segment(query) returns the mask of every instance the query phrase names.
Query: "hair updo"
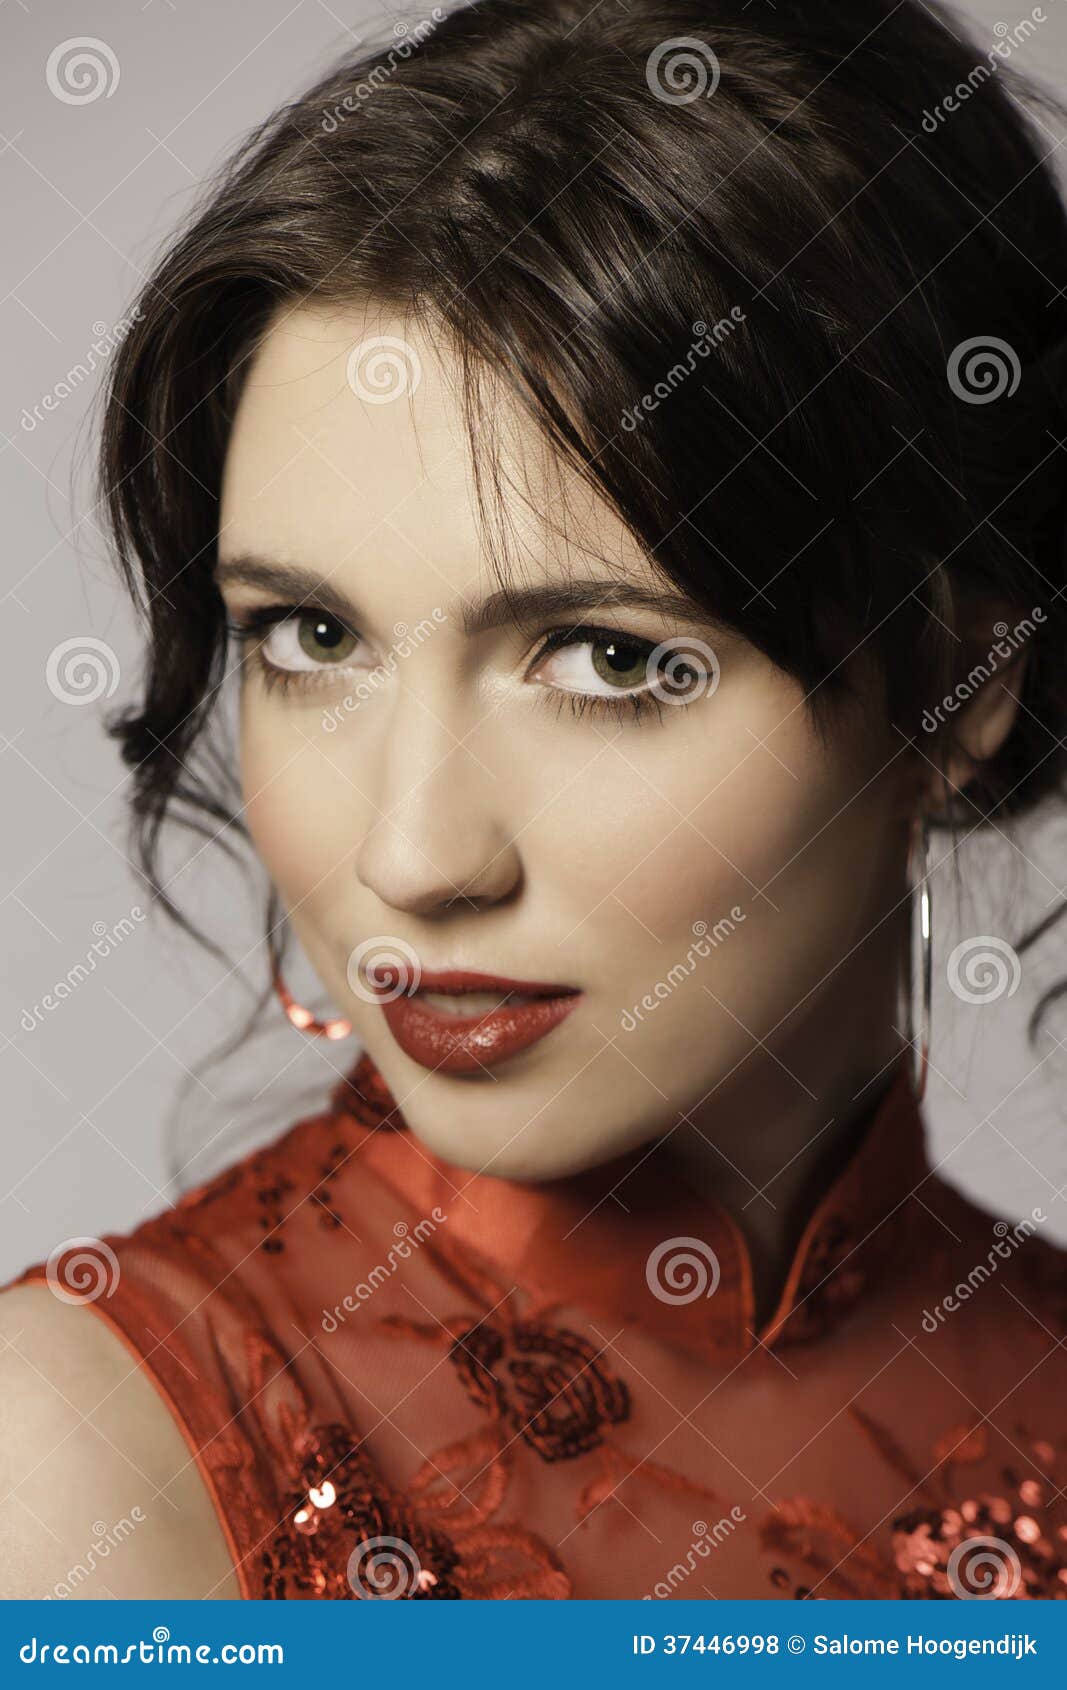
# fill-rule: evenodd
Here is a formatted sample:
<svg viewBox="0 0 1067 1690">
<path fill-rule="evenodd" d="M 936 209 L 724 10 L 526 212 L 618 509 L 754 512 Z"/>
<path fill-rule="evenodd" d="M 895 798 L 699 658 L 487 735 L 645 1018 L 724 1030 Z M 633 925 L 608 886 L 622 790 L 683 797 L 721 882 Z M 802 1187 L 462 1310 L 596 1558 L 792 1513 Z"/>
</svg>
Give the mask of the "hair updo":
<svg viewBox="0 0 1067 1690">
<path fill-rule="evenodd" d="M 142 699 L 111 725 L 133 774 L 133 816 L 142 867 L 158 890 L 158 838 L 166 817 L 243 834 L 233 774 L 205 735 L 228 667 L 224 607 L 213 581 L 222 466 L 241 385 L 258 341 L 278 307 L 306 300 L 340 307 L 365 294 L 423 318 L 456 349 L 476 465 L 494 464 L 483 377 L 503 381 L 563 457 L 613 504 L 659 570 L 801 683 L 821 732 L 851 686 L 847 658 L 861 647 L 885 683 L 879 709 L 942 768 L 967 670 L 958 631 L 984 602 L 1005 604 L 1003 645 L 1029 653 L 1011 734 L 948 808 L 950 827 L 1018 815 L 1063 786 L 1067 713 L 1062 347 L 1067 331 L 1067 220 L 1036 111 L 1059 108 L 1009 66 L 1003 37 L 987 52 L 944 23 L 930 0 L 783 0 L 758 9 L 733 0 L 479 0 L 343 61 L 249 135 L 160 260 L 113 362 L 103 423 L 101 486 L 118 558 L 151 635 Z"/>
</svg>

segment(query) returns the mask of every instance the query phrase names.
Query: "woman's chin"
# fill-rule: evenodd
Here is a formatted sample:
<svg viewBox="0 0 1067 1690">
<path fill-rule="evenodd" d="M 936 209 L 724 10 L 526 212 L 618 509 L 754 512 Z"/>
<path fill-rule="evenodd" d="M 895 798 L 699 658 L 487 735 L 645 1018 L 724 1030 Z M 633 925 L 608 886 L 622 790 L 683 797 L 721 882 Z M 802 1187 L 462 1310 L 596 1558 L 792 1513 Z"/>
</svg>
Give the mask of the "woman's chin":
<svg viewBox="0 0 1067 1690">
<path fill-rule="evenodd" d="M 527 1183 L 539 1183 L 566 1176 L 602 1159 L 594 1149 L 576 1155 L 574 1147 L 559 1141 L 563 1134 L 560 1128 L 555 1136 L 551 1127 L 516 1122 L 510 1129 L 506 1119 L 498 1119 L 489 1130 L 482 1132 L 473 1127 L 469 1117 L 423 1119 L 406 1117 L 413 1136 L 430 1153 L 456 1167 L 472 1173 Z"/>
</svg>

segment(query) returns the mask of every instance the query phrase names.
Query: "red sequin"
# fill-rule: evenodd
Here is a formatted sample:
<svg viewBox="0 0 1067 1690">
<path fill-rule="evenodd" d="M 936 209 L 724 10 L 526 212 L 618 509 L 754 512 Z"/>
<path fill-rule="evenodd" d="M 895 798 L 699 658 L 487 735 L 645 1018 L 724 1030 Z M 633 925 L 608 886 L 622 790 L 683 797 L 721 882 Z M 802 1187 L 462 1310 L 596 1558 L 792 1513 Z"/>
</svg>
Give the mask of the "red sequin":
<svg viewBox="0 0 1067 1690">
<path fill-rule="evenodd" d="M 334 1423 L 311 1427 L 295 1438 L 285 1515 L 263 1548 L 260 1562 L 261 1596 L 268 1598 L 454 1599 L 511 1596 L 558 1598 L 570 1595 L 570 1580 L 553 1550 L 519 1526 L 488 1523 L 488 1511 L 476 1506 L 454 1517 L 450 1531 L 440 1523 L 447 1510 L 431 1494 L 430 1476 L 424 1468 L 403 1494 L 388 1485 L 347 1427 Z"/>
</svg>

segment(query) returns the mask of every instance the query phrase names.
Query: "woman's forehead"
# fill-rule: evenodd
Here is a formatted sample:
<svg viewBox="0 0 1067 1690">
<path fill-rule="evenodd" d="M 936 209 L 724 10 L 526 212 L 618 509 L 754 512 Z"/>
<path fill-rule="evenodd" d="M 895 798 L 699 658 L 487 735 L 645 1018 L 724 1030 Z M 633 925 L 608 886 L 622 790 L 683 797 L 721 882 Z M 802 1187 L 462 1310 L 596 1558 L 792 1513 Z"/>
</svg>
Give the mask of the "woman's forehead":
<svg viewBox="0 0 1067 1690">
<path fill-rule="evenodd" d="M 516 581 L 594 572 L 655 584 L 657 578 L 639 542 L 603 496 L 559 456 L 502 381 L 485 383 L 473 447 L 483 473 L 483 500 L 480 504 L 456 358 L 426 321 L 392 312 L 379 302 L 355 302 L 347 308 L 298 305 L 279 313 L 261 340 L 248 371 L 229 442 L 221 488 L 220 555 L 265 554 L 304 559 L 337 570 L 349 558 L 362 570 L 369 559 L 423 561 L 452 580 L 466 572 L 474 583 L 492 560 Z"/>
</svg>

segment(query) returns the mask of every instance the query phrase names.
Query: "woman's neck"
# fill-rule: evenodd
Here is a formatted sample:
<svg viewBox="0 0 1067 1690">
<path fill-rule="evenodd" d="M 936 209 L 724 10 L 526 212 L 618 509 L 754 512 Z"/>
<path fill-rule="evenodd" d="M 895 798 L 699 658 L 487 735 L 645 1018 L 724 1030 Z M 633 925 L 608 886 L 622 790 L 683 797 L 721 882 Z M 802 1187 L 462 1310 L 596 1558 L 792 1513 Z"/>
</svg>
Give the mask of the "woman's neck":
<svg viewBox="0 0 1067 1690">
<path fill-rule="evenodd" d="M 746 1240 L 752 1267 L 757 1331 L 774 1313 L 801 1232 L 817 1202 L 852 1155 L 892 1079 L 901 1046 L 898 999 L 900 923 L 894 920 L 864 948 L 862 970 L 844 963 L 816 1006 L 771 1045 L 759 1045 L 692 1111 L 663 1136 L 662 1153 L 674 1171 L 694 1189 L 715 1198 L 732 1214 Z"/>
</svg>

